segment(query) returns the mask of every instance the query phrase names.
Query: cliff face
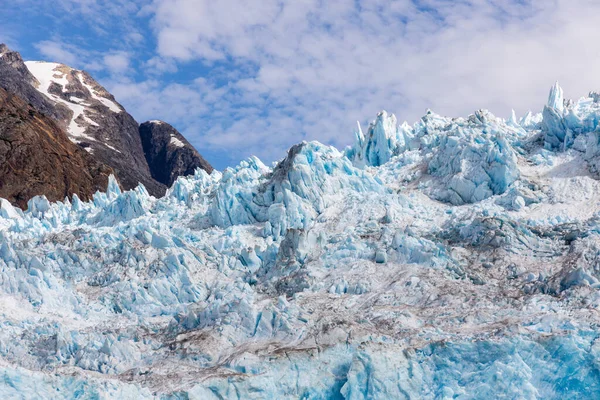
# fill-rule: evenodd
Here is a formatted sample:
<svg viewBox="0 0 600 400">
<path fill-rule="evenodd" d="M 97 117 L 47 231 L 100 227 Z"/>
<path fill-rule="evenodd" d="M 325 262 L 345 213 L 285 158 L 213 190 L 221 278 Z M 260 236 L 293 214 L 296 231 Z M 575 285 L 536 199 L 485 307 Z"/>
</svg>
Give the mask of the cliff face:
<svg viewBox="0 0 600 400">
<path fill-rule="evenodd" d="M 19 97 L 0 88 L 0 196 L 22 208 L 26 207 L 28 199 L 34 196 L 43 194 L 51 201 L 61 200 L 76 193 L 81 199 L 89 199 L 94 192 L 106 188 L 109 175 L 114 172 L 111 168 L 97 161 L 84 150 L 70 141 L 66 134 L 54 120 L 38 111 Z"/>
<path fill-rule="evenodd" d="M 154 120 L 146 122 L 140 125 L 140 134 L 145 156 L 153 178 L 159 182 L 168 186 L 171 186 L 178 176 L 185 176 L 193 174 L 196 169 L 199 168 L 211 173 L 214 169 L 177 130 L 166 122 Z"/>
</svg>

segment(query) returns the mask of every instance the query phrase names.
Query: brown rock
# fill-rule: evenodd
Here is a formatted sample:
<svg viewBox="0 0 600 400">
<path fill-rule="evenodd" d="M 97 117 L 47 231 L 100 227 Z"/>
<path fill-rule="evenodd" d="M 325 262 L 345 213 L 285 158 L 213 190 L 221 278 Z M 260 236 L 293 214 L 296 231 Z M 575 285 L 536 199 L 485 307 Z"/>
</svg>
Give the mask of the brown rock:
<svg viewBox="0 0 600 400">
<path fill-rule="evenodd" d="M 111 168 L 97 161 L 84 150 L 72 142 L 53 119 L 37 111 L 29 104 L 19 97 L 0 88 L 0 197 L 8 199 L 12 203 L 22 208 L 26 208 L 28 199 L 36 195 L 44 194 L 51 201 L 57 201 L 76 194 L 83 200 L 89 200 L 96 190 L 105 191 L 109 175 L 113 172 Z"/>
</svg>

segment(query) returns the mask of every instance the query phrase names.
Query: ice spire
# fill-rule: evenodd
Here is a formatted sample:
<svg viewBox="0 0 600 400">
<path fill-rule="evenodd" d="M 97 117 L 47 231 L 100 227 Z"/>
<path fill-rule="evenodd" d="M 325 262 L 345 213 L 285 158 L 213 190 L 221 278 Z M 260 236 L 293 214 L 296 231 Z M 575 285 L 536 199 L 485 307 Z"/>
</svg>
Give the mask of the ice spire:
<svg viewBox="0 0 600 400">
<path fill-rule="evenodd" d="M 510 119 L 509 117 L 508 124 L 510 125 L 517 126 L 519 125 L 518 120 L 515 113 L 514 109 L 512 109 Z"/>
<path fill-rule="evenodd" d="M 16 219 L 21 217 L 22 213 L 17 208 L 13 207 L 9 201 L 3 198 L 0 198 L 0 217 L 8 219 Z"/>
<path fill-rule="evenodd" d="M 121 194 L 121 191 L 119 186 L 115 177 L 111 174 L 108 179 L 107 194 L 107 198 L 111 199 L 115 198 Z"/>
<path fill-rule="evenodd" d="M 358 143 L 359 146 L 362 146 L 363 142 L 364 144 L 365 137 L 362 131 L 361 125 L 359 121 L 357 121 L 357 125 L 358 129 L 355 134 L 356 135 L 356 139 Z"/>
<path fill-rule="evenodd" d="M 80 211 L 82 207 L 82 203 L 78 195 L 73 193 L 71 205 L 71 209 L 74 211 Z"/>
<path fill-rule="evenodd" d="M 564 108 L 564 102 L 563 91 L 559 84 L 557 80 L 551 89 L 549 94 L 547 106 L 553 108 L 559 112 L 563 112 Z"/>
<path fill-rule="evenodd" d="M 397 122 L 394 114 L 389 115 L 385 110 L 379 113 L 375 121 L 370 124 L 366 137 L 363 143 L 363 155 L 367 164 L 373 166 L 378 166 L 388 162 L 394 152 L 397 140 Z"/>
</svg>

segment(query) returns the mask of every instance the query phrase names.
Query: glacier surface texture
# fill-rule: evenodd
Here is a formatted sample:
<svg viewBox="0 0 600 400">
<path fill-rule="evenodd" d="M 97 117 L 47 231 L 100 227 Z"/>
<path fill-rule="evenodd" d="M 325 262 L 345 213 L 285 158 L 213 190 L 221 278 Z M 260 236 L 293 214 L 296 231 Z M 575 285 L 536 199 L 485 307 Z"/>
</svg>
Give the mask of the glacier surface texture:
<svg viewBox="0 0 600 400">
<path fill-rule="evenodd" d="M 397 123 L 395 116 L 382 111 L 364 133 L 359 127 L 354 145 L 342 151 L 313 141 L 294 145 L 283 159 L 270 168 L 254 157 L 221 172 L 180 177 L 162 199 L 151 197 L 143 186 L 123 193 L 112 178 L 106 193 L 97 193 L 89 203 L 75 197 L 55 204 L 36 196 L 25 213 L 0 200 L 0 398 L 103 399 L 562 399 L 600 398 L 600 95 L 593 93 L 575 102 L 565 100 L 558 85 L 554 86 L 542 113 L 501 119 L 482 109 L 467 118 L 445 118 L 430 111 L 413 126 Z"/>
</svg>

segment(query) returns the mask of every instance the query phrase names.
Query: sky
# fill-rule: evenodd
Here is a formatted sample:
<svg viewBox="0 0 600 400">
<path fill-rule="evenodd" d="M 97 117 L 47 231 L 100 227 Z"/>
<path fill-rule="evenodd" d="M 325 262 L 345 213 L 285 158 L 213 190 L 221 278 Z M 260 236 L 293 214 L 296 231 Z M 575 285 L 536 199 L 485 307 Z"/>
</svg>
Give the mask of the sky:
<svg viewBox="0 0 600 400">
<path fill-rule="evenodd" d="M 156 118 L 173 124 L 218 170 L 236 164 L 254 154 L 268 164 L 284 157 L 289 146 L 304 140 L 315 140 L 341 148 L 353 143 L 357 120 L 365 128 L 382 109 L 395 114 L 400 121 L 416 122 L 429 109 L 446 116 L 467 116 L 481 107 L 505 119 L 513 108 L 519 117 L 529 110 L 541 111 L 553 83 L 558 80 L 569 98 L 578 98 L 600 88 L 600 0 L 254 0 L 6 0 L 0 14 L 0 40 L 21 53 L 26 60 L 45 60 L 59 62 L 90 72 L 140 122 Z"/>
</svg>

